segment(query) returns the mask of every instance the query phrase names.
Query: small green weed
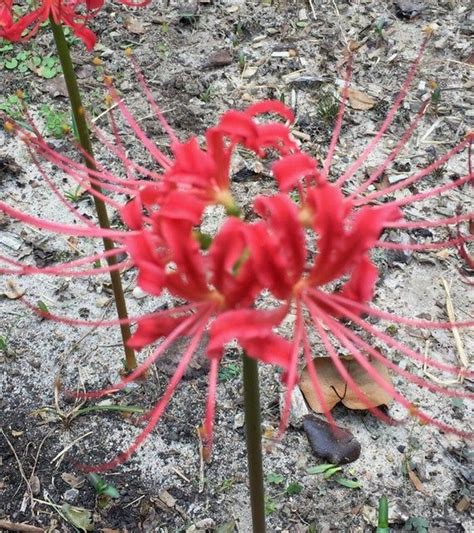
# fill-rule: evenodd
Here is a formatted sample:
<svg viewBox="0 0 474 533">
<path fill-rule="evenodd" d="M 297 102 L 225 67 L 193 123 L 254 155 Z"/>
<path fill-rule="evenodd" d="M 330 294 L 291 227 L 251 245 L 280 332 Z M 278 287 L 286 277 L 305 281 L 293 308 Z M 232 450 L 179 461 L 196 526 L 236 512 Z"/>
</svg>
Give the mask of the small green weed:
<svg viewBox="0 0 474 533">
<path fill-rule="evenodd" d="M 386 27 L 387 27 L 388 23 L 387 19 L 383 17 L 379 17 L 375 22 L 373 29 L 378 38 L 383 39 L 384 39 L 384 36 L 383 32 Z"/>
<path fill-rule="evenodd" d="M 91 473 L 87 475 L 89 481 L 93 487 L 97 495 L 97 504 L 99 508 L 104 508 L 109 504 L 111 499 L 118 499 L 120 495 L 117 489 L 112 485 L 105 482 L 101 477 L 94 473 Z"/>
<path fill-rule="evenodd" d="M 199 97 L 203 102 L 208 103 L 211 101 L 214 95 L 214 91 L 211 85 L 209 85 L 206 90 L 201 93 Z"/>
<path fill-rule="evenodd" d="M 164 43 L 160 43 L 157 45 L 157 49 L 158 55 L 162 58 L 167 58 L 170 54 L 170 48 Z"/>
<path fill-rule="evenodd" d="M 85 191 L 84 191 L 79 184 L 75 188 L 64 192 L 64 196 L 68 201 L 72 203 L 76 203 L 79 202 L 83 195 Z M 99 266 L 96 268 L 100 268 L 100 262 L 99 260 Z"/>
<path fill-rule="evenodd" d="M 278 474 L 273 472 L 270 472 L 266 477 L 266 479 L 267 483 L 272 484 L 279 485 L 283 483 L 285 478 L 282 474 Z"/>
<path fill-rule="evenodd" d="M 38 300 L 37 303 L 37 311 L 41 318 L 42 319 L 46 319 L 50 318 L 50 312 L 47 305 L 42 300 Z"/>
<path fill-rule="evenodd" d="M 287 486 L 285 490 L 285 493 L 289 496 L 297 495 L 301 493 L 303 489 L 303 486 L 298 483 L 294 482 L 290 482 Z"/>
<path fill-rule="evenodd" d="M 273 514 L 277 509 L 277 502 L 270 497 L 268 495 L 265 499 L 265 513 L 267 516 Z"/>
<path fill-rule="evenodd" d="M 0 69 L 15 71 L 19 73 L 24 73 L 30 71 L 43 78 L 48 79 L 53 78 L 61 72 L 61 66 L 57 57 L 49 55 L 43 56 L 31 50 L 22 49 L 18 51 L 8 43 L 0 46 Z"/>
<path fill-rule="evenodd" d="M 219 369 L 219 380 L 223 382 L 231 381 L 232 380 L 240 375 L 241 370 L 239 365 L 235 363 L 231 363 Z"/>
<path fill-rule="evenodd" d="M 338 102 L 334 95 L 327 93 L 323 93 L 318 101 L 316 109 L 316 113 L 319 119 L 328 125 L 332 125 L 337 117 L 339 106 Z"/>
<path fill-rule="evenodd" d="M 17 95 L 13 94 L 5 98 L 0 99 L 0 110 L 5 112 L 8 116 L 16 120 L 21 119 L 23 115 L 22 100 Z"/>
<path fill-rule="evenodd" d="M 222 492 L 228 491 L 233 486 L 235 482 L 234 478 L 228 478 L 224 480 L 218 488 L 219 491 Z"/>
<path fill-rule="evenodd" d="M 43 118 L 45 122 L 45 126 L 48 134 L 56 138 L 61 138 L 67 133 L 71 131 L 69 116 L 67 113 L 56 110 L 49 105 L 45 104 L 40 107 L 39 114 Z"/>
<path fill-rule="evenodd" d="M 245 54 L 242 52 L 239 53 L 238 62 L 240 72 L 242 72 L 246 69 L 245 68 L 247 62 Z"/>
<path fill-rule="evenodd" d="M 8 345 L 8 337 L 6 336 L 0 335 L 0 352 L 4 353 L 7 351 Z"/>
<path fill-rule="evenodd" d="M 324 478 L 328 480 L 332 478 L 335 482 L 347 488 L 354 489 L 360 488 L 361 484 L 358 480 L 354 480 L 343 477 L 337 475 L 337 477 L 332 477 L 337 474 L 343 471 L 342 467 L 336 465 L 330 464 L 322 464 L 307 469 L 307 474 L 323 474 Z"/>
<path fill-rule="evenodd" d="M 412 531 L 418 533 L 428 533 L 429 529 L 429 522 L 425 518 L 416 516 L 408 519 L 404 526 L 404 530 L 408 531 Z"/>
<path fill-rule="evenodd" d="M 379 501 L 378 516 L 378 523 L 376 533 L 390 533 L 388 518 L 388 501 L 386 496 L 382 496 Z"/>
</svg>

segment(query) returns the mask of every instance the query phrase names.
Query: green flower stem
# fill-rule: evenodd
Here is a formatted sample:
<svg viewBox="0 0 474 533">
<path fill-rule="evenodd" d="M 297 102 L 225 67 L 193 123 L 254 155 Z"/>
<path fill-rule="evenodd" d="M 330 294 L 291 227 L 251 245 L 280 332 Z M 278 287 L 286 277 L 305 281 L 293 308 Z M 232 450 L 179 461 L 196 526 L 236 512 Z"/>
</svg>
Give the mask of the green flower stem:
<svg viewBox="0 0 474 533">
<path fill-rule="evenodd" d="M 79 90 L 67 42 L 65 38 L 62 26 L 58 24 L 50 16 L 50 21 L 67 88 L 72 111 L 81 145 L 85 152 L 89 154 L 91 159 L 84 157 L 85 163 L 88 168 L 95 171 L 96 167 L 93 161 L 93 152 L 87 124 Z M 121 279 L 119 271 L 112 271 L 110 275 L 118 317 L 122 319 L 128 319 L 126 304 Z M 126 345 L 131 336 L 129 324 L 120 324 L 121 332 L 125 353 L 126 370 L 130 371 L 137 367 L 137 363 L 133 349 Z M 105 230 L 111 228 L 104 200 L 93 196 L 100 227 Z M 103 238 L 104 249 L 108 251 L 114 249 L 114 242 L 109 238 Z M 117 263 L 117 256 L 108 256 L 107 261 L 110 267 Z M 91 188 L 98 192 L 102 192 L 101 188 L 96 184 L 91 183 Z"/>
<path fill-rule="evenodd" d="M 244 410 L 245 414 L 246 440 L 251 503 L 253 531 L 253 533 L 265 533 L 265 504 L 262 459 L 262 438 L 260 404 L 258 365 L 257 360 L 249 357 L 244 352 L 243 357 Z"/>
<path fill-rule="evenodd" d="M 378 526 L 375 533 L 390 533 L 388 518 L 388 501 L 385 495 L 380 498 L 379 503 L 378 522 Z"/>
</svg>

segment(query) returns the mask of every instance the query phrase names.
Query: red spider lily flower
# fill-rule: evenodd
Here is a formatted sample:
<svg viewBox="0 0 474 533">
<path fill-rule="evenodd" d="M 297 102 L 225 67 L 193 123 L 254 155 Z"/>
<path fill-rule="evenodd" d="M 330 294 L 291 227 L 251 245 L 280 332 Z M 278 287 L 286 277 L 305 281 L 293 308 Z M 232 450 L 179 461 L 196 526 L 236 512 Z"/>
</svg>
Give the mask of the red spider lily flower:
<svg viewBox="0 0 474 533">
<path fill-rule="evenodd" d="M 225 114 L 217 126 L 207 132 L 207 151 L 202 150 L 195 139 L 181 144 L 174 138 L 172 145 L 174 160 L 169 160 L 155 147 L 152 153 L 164 168 L 163 175 L 153 175 L 154 181 L 143 187 L 137 180 L 116 178 L 97 165 L 98 171 L 92 171 L 52 150 L 43 139 L 17 126 L 17 130 L 29 149 L 46 183 L 67 209 L 74 214 L 74 208 L 60 193 L 39 163 L 35 154 L 39 154 L 55 164 L 81 185 L 119 211 L 132 231 L 101 230 L 84 217 L 79 216 L 84 225 L 67 225 L 41 219 L 21 212 L 1 201 L 0 210 L 17 219 L 40 228 L 78 236 L 97 237 L 109 236 L 120 244 L 116 250 L 56 266 L 42 269 L 24 265 L 7 257 L 0 257 L 9 266 L 0 270 L 4 273 L 88 276 L 102 273 L 109 268 L 80 270 L 76 268 L 113 253 L 127 252 L 138 271 L 137 284 L 150 295 L 160 295 L 166 288 L 173 296 L 190 302 L 177 308 L 142 317 L 131 317 L 128 322 L 137 323 L 137 329 L 129 344 L 138 350 L 160 339 L 166 339 L 145 362 L 113 388 L 90 394 L 86 397 L 101 396 L 121 388 L 141 374 L 180 336 L 190 337 L 190 343 L 163 398 L 149 414 L 149 421 L 145 430 L 126 452 L 100 468 L 108 468 L 128 458 L 143 441 L 156 424 L 187 367 L 205 332 L 216 316 L 228 309 L 251 309 L 257 297 L 264 289 L 255 273 L 251 258 L 247 255 L 246 223 L 233 215 L 224 223 L 203 254 L 201 234 L 195 229 L 200 223 L 206 204 L 222 204 L 235 215 L 235 203 L 230 194 L 230 157 L 237 144 L 243 145 L 262 157 L 271 149 L 283 154 L 296 147 L 288 128 L 276 123 L 260 124 L 254 118 L 261 113 L 275 112 L 286 119 L 293 118 L 292 112 L 278 102 L 263 102 L 242 112 L 233 111 Z M 288 364 L 288 343 L 270 332 L 267 336 L 267 349 L 254 345 L 251 338 L 245 346 L 249 353 L 262 360 L 286 368 Z M 203 434 L 209 447 L 212 437 L 217 369 L 224 352 L 223 344 L 220 351 L 212 350 L 209 382 L 209 395 Z M 90 186 L 100 180 L 104 192 L 135 194 L 134 199 L 123 206 Z M 75 325 L 97 323 L 65 318 L 48 312 L 47 318 Z M 131 123 L 139 139 L 142 135 L 137 124 Z M 124 321 L 106 321 L 108 325 Z M 118 264 L 114 268 L 121 269 L 124 265 Z M 124 117 L 129 112 L 123 107 Z"/>
<path fill-rule="evenodd" d="M 15 16 L 13 0 L 0 0 L 0 38 L 15 42 L 28 40 L 36 34 L 41 24 L 51 17 L 56 24 L 64 24 L 70 27 L 74 34 L 83 41 L 88 50 L 92 50 L 96 41 L 96 36 L 86 25 L 90 19 L 94 17 L 104 4 L 104 0 L 39 0 L 36 8 L 19 17 Z M 140 7 L 148 4 L 150 0 L 135 2 L 128 0 L 121 0 L 122 3 L 131 6 Z"/>
<path fill-rule="evenodd" d="M 317 333 L 340 376 L 373 413 L 390 423 L 389 417 L 372 405 L 339 359 L 340 349 L 350 353 L 355 360 L 386 392 L 422 421 L 432 423 L 441 429 L 465 435 L 422 411 L 382 378 L 370 362 L 376 360 L 411 383 L 435 392 L 472 399 L 472 395 L 459 389 L 447 389 L 404 370 L 366 340 L 368 335 L 411 359 L 457 376 L 473 376 L 473 372 L 427 357 L 399 341 L 364 319 L 366 315 L 416 328 L 439 329 L 473 326 L 474 322 L 446 323 L 400 317 L 379 309 L 372 304 L 379 274 L 371 253 L 375 248 L 425 250 L 464 246 L 473 237 L 459 232 L 455 237 L 440 241 L 402 245 L 385 240 L 384 229 L 403 229 L 455 227 L 474 218 L 472 212 L 454 214 L 446 219 L 406 221 L 403 207 L 441 195 L 447 191 L 469 185 L 474 179 L 471 169 L 460 178 L 412 194 L 407 186 L 423 184 L 423 179 L 473 142 L 472 134 L 435 162 L 400 183 L 372 192 L 368 190 L 406 144 L 427 107 L 426 101 L 389 156 L 362 184 L 347 192 L 353 177 L 389 127 L 418 67 L 416 62 L 378 133 L 348 170 L 332 182 L 328 176 L 342 121 L 348 81 L 327 157 L 322 166 L 301 151 L 291 137 L 290 127 L 280 122 L 262 122 L 262 114 L 273 113 L 290 122 L 294 114 L 279 102 L 262 102 L 242 111 L 229 111 L 206 134 L 204 148 L 195 138 L 180 143 L 157 109 L 140 73 L 138 78 L 161 124 L 170 135 L 172 158 L 161 152 L 145 134 L 122 100 L 110 89 L 110 93 L 127 124 L 163 171 L 149 170 L 131 160 L 126 154 L 117 128 L 112 120 L 115 143 L 96 129 L 101 142 L 123 162 L 127 178 L 116 177 L 98 164 L 95 172 L 52 150 L 44 140 L 19 129 L 31 151 L 45 157 L 92 193 L 99 196 L 118 212 L 131 231 L 108 230 L 107 235 L 119 242 L 118 254 L 125 249 L 138 272 L 137 284 L 147 293 L 159 296 L 165 289 L 180 302 L 173 308 L 146 316 L 129 318 L 138 325 L 130 344 L 139 349 L 162 339 L 161 344 L 134 372 L 112 387 L 83 395 L 88 398 L 102 396 L 122 388 L 156 362 L 178 337 L 186 336 L 189 343 L 161 399 L 146 417 L 146 428 L 125 452 L 95 470 L 110 468 L 127 459 L 142 444 L 158 422 L 202 339 L 208 334 L 207 354 L 211 361 L 204 435 L 210 444 L 215 410 L 217 370 L 227 343 L 235 339 L 250 357 L 281 367 L 287 391 L 280 429 L 286 428 L 292 391 L 298 380 L 298 360 L 303 357 L 317 395 L 330 421 L 334 421 L 325 402 L 313 360 L 310 334 Z M 252 204 L 257 221 L 243 220 L 231 190 L 231 156 L 239 144 L 260 158 L 277 157 L 271 166 L 278 190 L 273 194 L 257 197 Z M 0 210 L 18 219 L 38 227 L 71 235 L 101 237 L 105 233 L 84 218 L 81 225 L 62 225 L 27 215 L 0 201 Z M 89 275 L 92 269 L 77 269 L 105 254 L 98 254 L 52 268 L 38 269 L 1 256 L 6 265 L 0 272 L 24 274 Z M 213 236 L 200 232 L 206 207 L 223 204 L 229 216 Z M 63 318 L 50 313 L 47 317 L 75 325 L 101 323 Z M 43 170 L 45 182 L 59 199 L 60 193 Z M 283 320 L 293 324 L 292 335 L 283 335 Z M 100 183 L 107 195 L 94 191 L 89 184 Z M 113 198 L 126 194 L 133 198 L 125 204 Z M 74 209 L 64 197 L 61 202 L 73 213 Z"/>
</svg>

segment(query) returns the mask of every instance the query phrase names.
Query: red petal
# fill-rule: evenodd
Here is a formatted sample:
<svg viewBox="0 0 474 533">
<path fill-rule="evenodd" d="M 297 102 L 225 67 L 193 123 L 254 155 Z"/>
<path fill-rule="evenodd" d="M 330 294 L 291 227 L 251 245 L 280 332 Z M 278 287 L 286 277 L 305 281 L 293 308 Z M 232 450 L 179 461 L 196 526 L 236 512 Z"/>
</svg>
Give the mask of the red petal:
<svg viewBox="0 0 474 533">
<path fill-rule="evenodd" d="M 295 117 L 293 111 L 285 105 L 279 100 L 267 100 L 263 101 L 257 102 L 248 107 L 245 112 L 252 117 L 258 115 L 270 113 L 278 114 L 288 121 L 293 122 Z"/>
<path fill-rule="evenodd" d="M 276 364 L 287 371 L 291 361 L 292 346 L 290 342 L 273 333 L 272 328 L 279 324 L 287 311 L 287 306 L 283 306 L 274 311 L 250 310 L 229 311 L 219 316 L 212 325 L 210 331 L 210 340 L 208 346 L 208 356 L 221 358 L 223 351 L 224 345 L 233 339 L 237 339 L 243 349 L 247 351 L 248 355 L 265 363 Z"/>
<path fill-rule="evenodd" d="M 145 319 L 139 321 L 137 330 L 133 335 L 128 342 L 129 346 L 135 349 L 140 349 L 152 343 L 158 339 L 167 336 L 178 326 L 187 319 L 190 317 L 188 316 L 181 316 L 179 317 L 165 317 Z"/>
<path fill-rule="evenodd" d="M 288 155 L 281 158 L 272 165 L 272 171 L 279 185 L 280 192 L 288 192 L 294 188 L 301 179 L 307 176 L 314 175 L 317 173 L 317 161 L 306 154 L 302 153 L 298 153 L 296 154 Z"/>
</svg>

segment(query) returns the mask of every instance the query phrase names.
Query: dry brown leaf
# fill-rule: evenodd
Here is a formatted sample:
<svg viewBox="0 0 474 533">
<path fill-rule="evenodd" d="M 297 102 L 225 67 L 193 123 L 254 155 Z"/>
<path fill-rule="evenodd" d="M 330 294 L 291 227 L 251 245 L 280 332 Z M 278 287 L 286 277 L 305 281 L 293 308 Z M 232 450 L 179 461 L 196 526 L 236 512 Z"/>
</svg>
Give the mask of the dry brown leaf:
<svg viewBox="0 0 474 533">
<path fill-rule="evenodd" d="M 9 299 L 18 299 L 22 297 L 25 293 L 26 291 L 23 289 L 18 287 L 18 285 L 12 280 L 8 280 L 6 284 L 7 288 L 4 292 L 0 294 L 8 298 Z"/>
<path fill-rule="evenodd" d="M 328 407 L 331 410 L 336 404 L 340 402 L 340 398 L 344 395 L 345 385 L 342 381 L 330 358 L 326 357 L 322 357 L 313 359 L 316 370 L 322 391 Z M 299 386 L 305 398 L 311 409 L 317 413 L 323 413 L 324 411 L 312 385 L 312 383 L 306 366 L 301 373 Z"/>
<path fill-rule="evenodd" d="M 70 473 L 65 472 L 61 474 L 61 477 L 65 483 L 66 483 L 73 488 L 79 489 L 80 488 L 84 485 L 85 481 L 85 479 L 83 478 Z"/>
<path fill-rule="evenodd" d="M 138 19 L 134 17 L 128 16 L 125 21 L 125 26 L 128 31 L 133 34 L 139 35 L 143 34 L 147 31 L 146 30 L 142 22 Z"/>
<path fill-rule="evenodd" d="M 470 506 L 470 499 L 465 496 L 464 496 L 456 503 L 455 507 L 458 512 L 464 512 L 468 510 Z"/>
<path fill-rule="evenodd" d="M 416 490 L 424 494 L 428 494 L 423 484 L 414 471 L 410 469 L 408 469 L 408 475 L 410 480 L 414 486 Z"/>
<path fill-rule="evenodd" d="M 364 410 L 368 408 L 367 404 L 361 401 L 342 378 L 333 363 L 330 357 L 320 357 L 313 360 L 318 377 L 322 393 L 330 410 L 341 401 L 347 408 L 357 410 Z M 374 381 L 372 377 L 352 358 L 340 357 L 341 362 L 370 402 L 370 408 L 382 405 L 388 405 L 393 398 Z M 312 410 L 318 413 L 323 413 L 324 411 L 312 385 L 307 366 L 301 372 L 300 388 L 305 398 Z M 371 366 L 387 383 L 392 384 L 387 368 L 377 361 L 370 361 Z"/>
<path fill-rule="evenodd" d="M 375 106 L 376 100 L 370 96 L 356 89 L 350 88 L 348 90 L 348 99 L 350 104 L 353 109 L 358 110 L 368 110 Z"/>
</svg>

